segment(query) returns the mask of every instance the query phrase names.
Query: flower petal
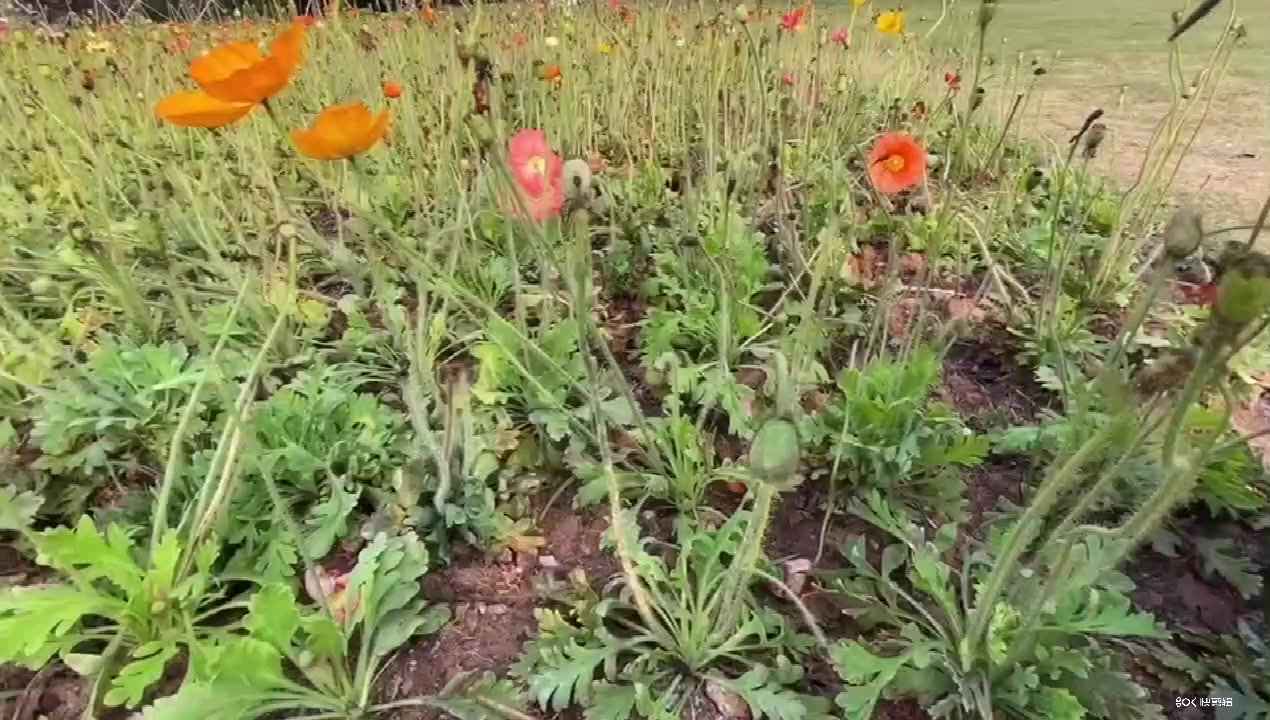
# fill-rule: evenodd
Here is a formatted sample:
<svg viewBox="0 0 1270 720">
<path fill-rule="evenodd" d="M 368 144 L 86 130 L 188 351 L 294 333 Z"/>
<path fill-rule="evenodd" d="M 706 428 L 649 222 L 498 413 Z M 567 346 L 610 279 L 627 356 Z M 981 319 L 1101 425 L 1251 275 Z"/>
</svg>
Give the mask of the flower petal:
<svg viewBox="0 0 1270 720">
<path fill-rule="evenodd" d="M 167 122 L 184 127 L 216 128 L 231 124 L 248 114 L 256 105 L 249 103 L 236 103 L 224 101 L 211 96 L 204 92 L 196 90 L 172 94 L 160 101 L 156 107 L 156 113 Z"/>
</svg>

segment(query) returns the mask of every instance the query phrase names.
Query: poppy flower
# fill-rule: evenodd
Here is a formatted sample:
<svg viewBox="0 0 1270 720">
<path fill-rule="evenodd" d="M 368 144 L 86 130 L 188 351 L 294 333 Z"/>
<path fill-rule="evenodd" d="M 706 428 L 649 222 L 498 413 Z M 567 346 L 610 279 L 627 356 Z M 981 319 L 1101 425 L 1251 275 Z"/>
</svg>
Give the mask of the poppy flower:
<svg viewBox="0 0 1270 720">
<path fill-rule="evenodd" d="M 292 132 L 291 137 L 300 153 L 314 159 L 333 160 L 349 158 L 367 151 L 383 139 L 390 123 L 391 113 L 386 108 L 374 116 L 362 102 L 327 108 L 320 113 L 309 128 Z"/>
<path fill-rule="evenodd" d="M 602 42 L 597 43 L 597 52 L 607 55 L 611 53 L 613 49 L 612 45 L 610 43 L 601 41 Z"/>
<path fill-rule="evenodd" d="M 608 0 L 608 4 L 610 8 L 616 10 L 623 6 L 622 0 Z"/>
<path fill-rule="evenodd" d="M 870 0 L 852 0 L 854 7 L 860 7 L 866 4 Z"/>
<path fill-rule="evenodd" d="M 539 79 L 559 83 L 562 79 L 562 72 L 561 67 L 557 64 L 550 64 L 542 67 L 539 72 Z"/>
<path fill-rule="evenodd" d="M 156 113 L 165 121 L 183 127 L 206 128 L 219 128 L 233 123 L 245 116 L 255 107 L 256 103 L 239 103 L 225 101 L 211 96 L 200 90 L 173 93 L 156 105 Z"/>
<path fill-rule="evenodd" d="M 782 15 L 780 22 L 781 29 L 790 32 L 800 32 L 806 28 L 806 18 L 809 8 L 806 6 L 800 6 L 791 12 Z"/>
<path fill-rule="evenodd" d="M 513 136 L 509 143 L 508 158 L 513 177 L 522 191 L 527 202 L 528 219 L 538 224 L 559 214 L 564 203 L 563 175 L 563 160 L 552 151 L 543 132 L 535 129 L 524 129 Z M 520 213 L 520 205 L 513 200 L 504 199 L 503 205 L 516 214 Z"/>
<path fill-rule="evenodd" d="M 944 79 L 945 83 L 950 89 L 955 91 L 960 89 L 961 83 L 961 77 L 957 72 L 945 72 Z"/>
<path fill-rule="evenodd" d="M 432 24 L 436 22 L 437 18 L 437 13 L 432 7 L 426 7 L 420 12 L 421 19 L 428 24 Z"/>
<path fill-rule="evenodd" d="M 307 25 L 296 21 L 271 44 L 269 56 L 265 56 L 255 42 L 243 41 L 223 45 L 194 60 L 189 67 L 191 75 L 207 94 L 225 101 L 259 103 L 266 101 L 286 86 L 302 60 Z"/>
<path fill-rule="evenodd" d="M 876 142 L 869 155 L 868 173 L 874 186 L 879 192 L 890 194 L 898 193 L 913 186 L 922 180 L 926 171 L 926 151 L 911 135 L 901 132 L 892 132 L 884 135 Z"/>
<path fill-rule="evenodd" d="M 403 92 L 403 88 L 400 83 L 393 81 L 388 81 L 383 84 L 383 93 L 386 98 L 393 99 L 400 98 Z"/>
<path fill-rule="evenodd" d="M 903 33 L 905 25 L 905 11 L 887 11 L 878 16 L 877 24 L 878 30 L 884 34 L 895 35 L 899 35 Z"/>
<path fill-rule="evenodd" d="M 829 37 L 830 42 L 837 43 L 845 47 L 849 46 L 849 32 L 847 28 L 841 28 L 832 32 Z"/>
<path fill-rule="evenodd" d="M 797 80 L 795 74 L 791 73 L 785 73 L 782 77 L 782 84 L 788 87 L 792 87 L 796 84 Z"/>
</svg>

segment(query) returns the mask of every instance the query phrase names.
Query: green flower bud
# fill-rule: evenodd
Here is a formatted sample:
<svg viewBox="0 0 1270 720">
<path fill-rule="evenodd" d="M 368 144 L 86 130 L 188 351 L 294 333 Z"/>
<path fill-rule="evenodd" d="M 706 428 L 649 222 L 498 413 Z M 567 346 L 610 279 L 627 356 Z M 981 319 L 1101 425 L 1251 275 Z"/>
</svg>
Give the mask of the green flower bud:
<svg viewBox="0 0 1270 720">
<path fill-rule="evenodd" d="M 766 422 L 759 430 L 752 441 L 749 454 L 749 464 L 751 473 L 761 481 L 778 486 L 788 486 L 799 466 L 800 460 L 800 445 L 797 430 L 792 423 L 786 420 L 777 419 Z"/>
<path fill-rule="evenodd" d="M 1270 306 L 1270 259 L 1258 254 L 1249 254 L 1234 266 L 1226 269 L 1218 286 L 1214 312 L 1215 317 L 1227 324 L 1243 327 L 1262 316 Z"/>
<path fill-rule="evenodd" d="M 493 129 L 485 116 L 477 114 L 468 115 L 467 122 L 468 127 L 479 144 L 484 147 L 489 147 L 493 145 L 495 138 Z"/>
<path fill-rule="evenodd" d="M 1165 253 L 1170 259 L 1181 260 L 1193 254 L 1200 247 L 1203 237 L 1203 232 L 1202 216 L 1196 211 L 1186 208 L 1181 208 L 1171 217 L 1164 230 Z"/>
<path fill-rule="evenodd" d="M 996 0 L 983 0 L 980 6 L 978 16 L 978 23 L 981 30 L 986 28 L 991 23 L 995 16 L 997 3 Z"/>
</svg>

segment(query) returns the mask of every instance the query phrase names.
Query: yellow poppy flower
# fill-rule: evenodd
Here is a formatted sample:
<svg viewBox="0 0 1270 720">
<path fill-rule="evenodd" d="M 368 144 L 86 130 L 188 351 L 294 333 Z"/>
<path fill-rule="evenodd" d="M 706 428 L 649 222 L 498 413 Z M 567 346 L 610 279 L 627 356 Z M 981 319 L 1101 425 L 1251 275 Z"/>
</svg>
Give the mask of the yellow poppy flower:
<svg viewBox="0 0 1270 720">
<path fill-rule="evenodd" d="M 368 151 L 383 138 L 389 126 L 391 114 L 387 108 L 374 116 L 362 102 L 348 105 L 330 107 L 320 113 L 309 128 L 292 132 L 291 137 L 299 152 L 314 159 L 333 160 L 349 158 Z"/>
<path fill-rule="evenodd" d="M 176 93 L 164 98 L 156 107 L 156 112 L 163 120 L 182 127 L 217 128 L 231 124 L 245 116 L 255 107 L 255 103 L 239 103 L 229 102 L 215 98 L 202 91 L 197 90 Z"/>
<path fill-rule="evenodd" d="M 905 24 L 905 11 L 889 11 L 883 13 L 878 17 L 877 26 L 879 31 L 885 34 L 895 35 L 899 35 L 903 33 Z"/>
<path fill-rule="evenodd" d="M 303 58 L 304 43 L 307 23 L 295 22 L 272 43 L 269 56 L 265 56 L 255 43 L 247 41 L 235 42 L 217 47 L 192 62 L 190 66 L 190 74 L 206 93 L 216 98 L 230 102 L 261 103 L 280 91 L 287 85 Z"/>
<path fill-rule="evenodd" d="M 858 8 L 868 3 L 869 0 L 852 0 L 854 6 Z"/>
</svg>

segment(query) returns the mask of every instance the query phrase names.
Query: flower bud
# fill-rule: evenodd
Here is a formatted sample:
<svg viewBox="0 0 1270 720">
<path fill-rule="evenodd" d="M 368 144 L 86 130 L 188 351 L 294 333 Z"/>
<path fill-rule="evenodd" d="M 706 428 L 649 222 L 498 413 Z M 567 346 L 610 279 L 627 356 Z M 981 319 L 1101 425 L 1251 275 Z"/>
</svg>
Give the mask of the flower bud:
<svg viewBox="0 0 1270 720">
<path fill-rule="evenodd" d="M 765 483 L 780 486 L 788 485 L 798 468 L 800 460 L 800 446 L 797 431 L 794 425 L 787 420 L 777 419 L 766 422 L 759 430 L 752 441 L 749 453 L 749 467 L 752 474 Z"/>
<path fill-rule="evenodd" d="M 996 0 L 982 0 L 979 10 L 978 17 L 978 24 L 981 31 L 987 28 L 994 18 L 996 13 L 997 5 Z"/>
<path fill-rule="evenodd" d="M 743 3 L 736 6 L 734 11 L 736 19 L 741 22 L 747 22 L 749 18 L 749 10 Z"/>
<path fill-rule="evenodd" d="M 566 196 L 571 199 L 584 198 L 589 196 L 592 184 L 592 171 L 587 161 L 580 159 L 571 159 L 564 163 L 563 168 L 564 188 Z"/>
<path fill-rule="evenodd" d="M 1203 238 L 1202 216 L 1197 212 L 1188 208 L 1181 208 L 1171 217 L 1164 230 L 1165 253 L 1171 260 L 1181 260 L 1191 255 L 1199 248 Z"/>
<path fill-rule="evenodd" d="M 1249 253 L 1225 269 L 1217 290 L 1217 296 L 1213 311 L 1216 318 L 1229 325 L 1243 327 L 1261 317 L 1270 306 L 1270 259 L 1259 253 Z"/>
<path fill-rule="evenodd" d="M 475 114 L 468 116 L 467 121 L 468 128 L 472 133 L 478 144 L 484 147 L 489 147 L 493 145 L 495 139 L 493 130 L 488 121 L 483 115 Z"/>
</svg>

